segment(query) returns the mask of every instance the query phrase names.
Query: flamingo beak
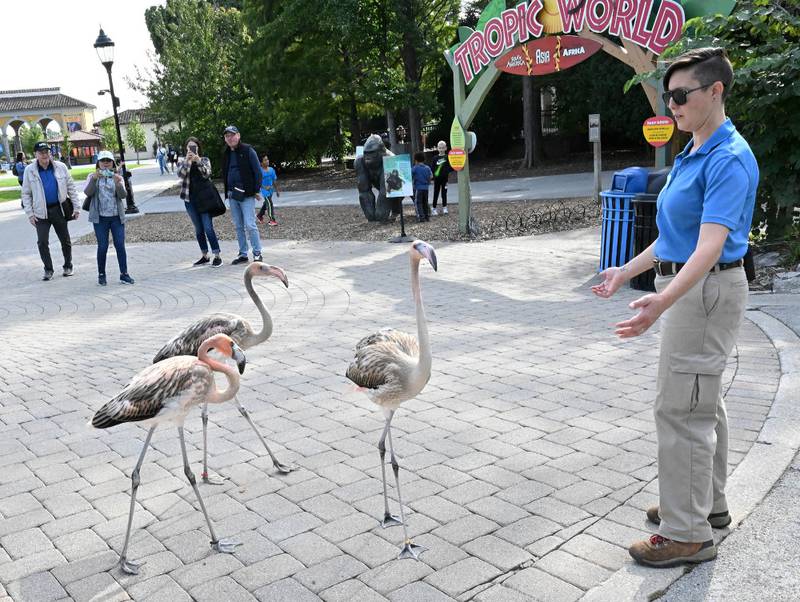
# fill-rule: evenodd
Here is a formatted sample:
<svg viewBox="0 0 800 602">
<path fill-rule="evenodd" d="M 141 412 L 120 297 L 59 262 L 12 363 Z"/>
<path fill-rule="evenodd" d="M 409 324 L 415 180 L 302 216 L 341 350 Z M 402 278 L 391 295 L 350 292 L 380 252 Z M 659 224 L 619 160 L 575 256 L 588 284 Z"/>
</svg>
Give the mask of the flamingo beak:
<svg viewBox="0 0 800 602">
<path fill-rule="evenodd" d="M 269 266 L 267 272 L 271 275 L 279 279 L 287 289 L 289 285 L 288 279 L 284 271 L 280 268 L 276 266 Z"/>
<path fill-rule="evenodd" d="M 233 351 L 233 358 L 237 365 L 240 374 L 243 374 L 247 362 L 245 356 L 242 350 L 238 345 L 234 344 L 232 349 Z"/>
<path fill-rule="evenodd" d="M 438 271 L 438 264 L 436 254 L 434 248 L 430 245 L 422 241 L 418 241 L 414 246 L 417 251 L 424 257 L 426 258 L 435 271 Z"/>
</svg>

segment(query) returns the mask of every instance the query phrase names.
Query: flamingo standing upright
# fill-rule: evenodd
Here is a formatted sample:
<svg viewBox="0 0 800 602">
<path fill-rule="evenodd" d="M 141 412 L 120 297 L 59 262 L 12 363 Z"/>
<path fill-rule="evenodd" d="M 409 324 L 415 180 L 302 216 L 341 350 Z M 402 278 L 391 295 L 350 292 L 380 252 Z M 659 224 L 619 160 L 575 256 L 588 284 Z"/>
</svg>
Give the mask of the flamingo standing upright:
<svg viewBox="0 0 800 602">
<path fill-rule="evenodd" d="M 216 313 L 202 318 L 190 324 L 159 350 L 153 359 L 154 363 L 175 355 L 195 355 L 205 339 L 217 333 L 227 334 L 243 349 L 248 349 L 265 341 L 271 336 L 273 329 L 271 316 L 254 288 L 252 281 L 254 277 L 272 276 L 278 278 L 288 289 L 288 280 L 282 268 L 254 261 L 244 272 L 244 285 L 262 317 L 262 329 L 256 333 L 249 322 L 239 315 L 227 313 Z M 248 422 L 264 446 L 277 470 L 283 474 L 288 474 L 292 468 L 279 462 L 250 416 L 248 410 L 236 399 L 237 409 Z M 200 476 L 206 484 L 222 484 L 221 480 L 209 476 L 207 462 L 207 431 L 208 417 L 207 404 L 204 404 L 201 415 L 203 427 L 203 470 Z"/>
<path fill-rule="evenodd" d="M 422 391 L 430 378 L 432 359 L 429 336 L 421 295 L 419 277 L 419 264 L 424 257 L 436 272 L 437 260 L 434 248 L 424 241 L 415 241 L 409 250 L 411 269 L 411 285 L 416 307 L 418 337 L 392 329 L 383 329 L 360 340 L 356 346 L 355 356 L 346 373 L 347 378 L 364 389 L 371 400 L 383 409 L 386 420 L 378 445 L 381 464 L 384 502 L 384 517 L 380 524 L 385 527 L 402 524 L 405 538 L 398 558 L 418 558 L 424 547 L 414 544 L 408 536 L 399 479 L 399 464 L 394 453 L 390 428 L 393 415 L 402 402 L 413 398 Z M 390 457 L 395 479 L 401 516 L 399 520 L 389 512 L 385 465 L 385 441 L 388 436 Z"/>
<path fill-rule="evenodd" d="M 142 370 L 125 387 L 122 391 L 96 412 L 91 421 L 93 427 L 103 429 L 127 422 L 141 422 L 150 427 L 137 462 L 131 476 L 132 486 L 130 507 L 124 544 L 118 565 L 127 574 L 137 574 L 140 565 L 127 560 L 127 553 L 137 492 L 140 482 L 140 470 L 149 444 L 156 427 L 163 422 L 177 425 L 180 442 L 185 474 L 193 489 L 210 531 L 212 548 L 222 553 L 232 553 L 239 543 L 217 538 L 197 486 L 196 479 L 189 465 L 183 430 L 184 419 L 192 407 L 201 404 L 225 402 L 233 398 L 239 388 L 239 374 L 243 372 L 246 360 L 242 351 L 230 337 L 224 334 L 218 334 L 206 340 L 201 346 L 196 356 L 182 355 L 165 359 Z M 214 379 L 214 372 L 221 372 L 227 377 L 228 385 L 226 389 L 218 391 Z M 230 363 L 225 360 L 234 360 L 238 366 L 239 373 Z M 215 353 L 222 361 L 211 356 L 211 352 Z"/>
</svg>

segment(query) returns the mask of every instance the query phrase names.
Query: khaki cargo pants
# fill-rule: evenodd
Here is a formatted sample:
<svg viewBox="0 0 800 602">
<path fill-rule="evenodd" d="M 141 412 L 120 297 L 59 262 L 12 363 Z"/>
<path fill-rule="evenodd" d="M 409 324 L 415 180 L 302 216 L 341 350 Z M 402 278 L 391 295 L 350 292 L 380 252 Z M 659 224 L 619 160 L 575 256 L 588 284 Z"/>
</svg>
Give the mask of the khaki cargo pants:
<svg viewBox="0 0 800 602">
<path fill-rule="evenodd" d="M 748 287 L 743 267 L 709 273 L 661 316 L 661 341 L 656 400 L 654 409 L 658 444 L 659 503 L 661 520 L 659 534 L 663 537 L 682 542 L 704 542 L 712 539 L 712 531 L 707 519 L 708 514 L 728 511 L 724 488 L 727 478 L 728 432 L 726 408 L 721 392 L 721 378 L 743 317 L 747 299 Z M 656 277 L 656 289 L 661 292 L 674 276 Z"/>
</svg>

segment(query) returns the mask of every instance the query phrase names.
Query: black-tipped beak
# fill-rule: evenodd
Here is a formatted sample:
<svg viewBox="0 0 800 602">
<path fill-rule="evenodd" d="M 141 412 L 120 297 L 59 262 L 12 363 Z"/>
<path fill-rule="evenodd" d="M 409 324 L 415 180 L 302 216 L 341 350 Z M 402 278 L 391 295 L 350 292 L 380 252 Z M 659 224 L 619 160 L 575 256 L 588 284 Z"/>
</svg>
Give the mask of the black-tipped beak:
<svg viewBox="0 0 800 602">
<path fill-rule="evenodd" d="M 243 374 L 247 362 L 245 356 L 242 350 L 238 346 L 234 344 L 233 347 L 233 358 L 237 365 L 240 374 Z"/>
<path fill-rule="evenodd" d="M 438 271 L 438 264 L 436 254 L 434 248 L 426 242 L 420 241 L 414 245 L 416 250 L 424 257 L 426 258 L 435 271 Z"/>
<path fill-rule="evenodd" d="M 289 286 L 288 279 L 284 271 L 280 268 L 276 266 L 270 266 L 269 273 L 279 279 L 284 285 L 287 289 Z"/>
</svg>

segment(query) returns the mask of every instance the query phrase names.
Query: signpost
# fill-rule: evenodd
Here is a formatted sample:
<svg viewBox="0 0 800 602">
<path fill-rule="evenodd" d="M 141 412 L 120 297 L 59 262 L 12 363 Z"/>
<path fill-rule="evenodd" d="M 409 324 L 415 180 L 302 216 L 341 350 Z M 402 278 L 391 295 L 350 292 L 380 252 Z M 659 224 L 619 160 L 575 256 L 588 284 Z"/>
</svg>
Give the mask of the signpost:
<svg viewBox="0 0 800 602">
<path fill-rule="evenodd" d="M 600 202 L 602 164 L 601 159 L 601 127 L 600 114 L 590 114 L 588 123 L 589 135 L 589 140 L 593 145 L 594 169 L 594 195 L 596 200 Z"/>
<path fill-rule="evenodd" d="M 384 178 L 384 183 L 387 194 L 385 195 L 390 198 L 399 198 L 400 210 L 400 222 L 401 230 L 400 235 L 389 239 L 389 242 L 398 243 L 412 242 L 414 238 L 407 236 L 404 227 L 404 214 L 402 206 L 402 201 L 403 197 L 413 195 L 411 165 L 410 157 L 407 153 L 400 155 L 391 155 L 383 157 Z"/>
</svg>

